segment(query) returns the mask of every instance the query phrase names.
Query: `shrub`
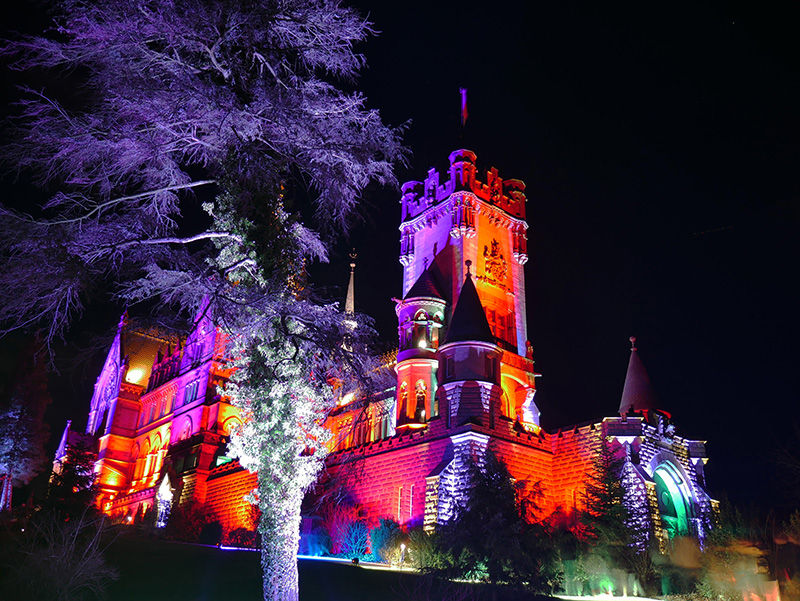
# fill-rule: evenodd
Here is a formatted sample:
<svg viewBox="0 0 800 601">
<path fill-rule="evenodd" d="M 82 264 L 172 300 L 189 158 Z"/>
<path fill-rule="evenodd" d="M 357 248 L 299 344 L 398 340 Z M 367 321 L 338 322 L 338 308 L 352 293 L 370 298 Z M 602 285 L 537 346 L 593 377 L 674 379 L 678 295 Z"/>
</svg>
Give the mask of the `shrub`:
<svg viewBox="0 0 800 601">
<path fill-rule="evenodd" d="M 359 520 L 350 523 L 347 527 L 341 545 L 340 555 L 350 559 L 358 558 L 359 559 L 364 558 L 367 554 L 370 537 L 370 531 L 365 521 Z"/>
<path fill-rule="evenodd" d="M 241 527 L 235 529 L 228 533 L 224 540 L 227 545 L 246 548 L 260 548 L 260 534 L 256 531 Z"/>
<path fill-rule="evenodd" d="M 402 531 L 399 523 L 390 518 L 381 518 L 378 525 L 370 531 L 370 548 L 371 552 L 370 557 L 371 560 L 385 563 L 392 563 L 393 557 L 399 550 L 400 539 L 402 535 Z"/>
<path fill-rule="evenodd" d="M 87 513 L 73 517 L 67 521 L 55 510 L 37 516 L 30 521 L 25 531 L 14 540 L 1 592 L 3 598 L 19 600 L 78 601 L 86 599 L 104 598 L 107 584 L 119 577 L 117 571 L 106 563 L 104 554 L 108 529 L 104 519 Z"/>
<path fill-rule="evenodd" d="M 205 527 L 216 520 L 216 516 L 202 504 L 190 500 L 185 503 L 172 507 L 169 519 L 164 531 L 165 539 L 196 543 L 201 542 L 201 536 Z M 220 535 L 213 544 L 217 544 L 222 535 L 220 526 Z"/>
</svg>

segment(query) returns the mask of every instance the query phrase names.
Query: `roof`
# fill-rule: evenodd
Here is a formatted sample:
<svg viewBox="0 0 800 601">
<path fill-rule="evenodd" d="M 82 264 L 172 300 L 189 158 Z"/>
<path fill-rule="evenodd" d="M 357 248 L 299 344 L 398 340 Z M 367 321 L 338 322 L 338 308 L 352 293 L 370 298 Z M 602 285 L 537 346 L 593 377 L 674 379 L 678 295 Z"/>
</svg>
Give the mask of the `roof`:
<svg viewBox="0 0 800 601">
<path fill-rule="evenodd" d="M 620 415 L 626 414 L 632 410 L 637 412 L 657 409 L 657 400 L 650 379 L 640 359 L 636 348 L 632 345 L 630 358 L 621 400 L 619 410 Z M 631 342 L 635 343 L 635 338 L 631 338 Z"/>
<path fill-rule="evenodd" d="M 406 294 L 404 300 L 412 298 L 423 297 L 429 297 L 443 299 L 444 297 L 435 282 L 428 268 L 426 268 Z"/>
<path fill-rule="evenodd" d="M 495 343 L 495 339 L 488 322 L 476 289 L 470 274 L 468 273 L 458 298 L 447 333 L 444 343 L 467 341 L 475 341 Z"/>
</svg>

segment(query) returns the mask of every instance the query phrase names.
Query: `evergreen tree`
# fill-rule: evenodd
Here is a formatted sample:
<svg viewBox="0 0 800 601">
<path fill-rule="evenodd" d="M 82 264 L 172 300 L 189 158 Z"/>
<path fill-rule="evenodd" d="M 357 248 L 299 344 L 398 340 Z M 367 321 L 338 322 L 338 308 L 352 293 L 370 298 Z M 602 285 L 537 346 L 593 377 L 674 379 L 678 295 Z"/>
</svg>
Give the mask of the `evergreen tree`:
<svg viewBox="0 0 800 601">
<path fill-rule="evenodd" d="M 654 541 L 650 529 L 649 511 L 642 499 L 636 499 L 626 485 L 626 469 L 632 469 L 625 459 L 624 448 L 613 449 L 608 440 L 603 440 L 599 446 L 585 484 L 584 505 L 581 518 L 589 541 L 588 549 L 584 549 L 584 563 L 593 566 L 597 576 L 604 572 L 603 576 L 610 581 L 610 571 L 619 570 L 635 575 L 641 586 L 648 590 L 652 587 L 655 576 L 655 569 L 652 559 Z"/>
<path fill-rule="evenodd" d="M 75 518 L 92 511 L 94 506 L 95 488 L 94 483 L 95 479 L 94 466 L 96 455 L 86 444 L 76 443 L 67 446 L 65 457 L 54 470 L 50 483 L 45 508 L 53 510 L 67 519 Z"/>
<path fill-rule="evenodd" d="M 354 334 L 337 308 L 316 303 L 302 276 L 306 261 L 327 258 L 327 246 L 319 232 L 344 231 L 355 215 L 362 190 L 371 182 L 393 183 L 392 163 L 404 157 L 398 130 L 385 126 L 363 96 L 336 86 L 353 81 L 365 62 L 354 46 L 373 33 L 370 23 L 337 0 L 61 0 L 55 3 L 56 27 L 45 36 L 24 37 L 4 45 L 15 69 L 41 72 L 59 84 L 25 91 L 13 143 L 5 146 L 5 163 L 31 174 L 45 189 L 58 191 L 43 205 L 0 209 L 0 320 L 2 328 L 39 327 L 49 343 L 101 292 L 129 305 L 160 303 L 194 315 L 201 305 L 228 337 L 238 368 L 228 392 L 249 419 L 234 442 L 247 466 L 258 467 L 265 599 L 297 599 L 296 542 L 301 494 L 315 480 L 326 451 L 322 422 L 332 406 L 329 378 L 357 381 L 363 388 L 371 364 L 358 340 L 369 336 L 369 325 L 362 320 Z M 300 219 L 300 209 L 313 216 L 314 229 Z M 354 344 L 342 349 L 343 336 L 355 336 Z"/>
<path fill-rule="evenodd" d="M 501 585 L 543 593 L 552 593 L 560 583 L 555 546 L 544 526 L 527 518 L 534 513 L 537 491 L 525 481 L 514 481 L 502 460 L 489 448 L 482 462 L 473 461 L 468 465 L 469 487 L 465 504 L 457 509 L 453 517 L 438 527 L 433 536 L 434 552 L 428 554 L 433 564 L 424 569 L 429 573 L 442 578 L 476 580 L 486 582 L 494 586 Z"/>
<path fill-rule="evenodd" d="M 607 441 L 603 440 L 592 463 L 592 470 L 588 473 L 585 485 L 583 519 L 597 545 L 603 546 L 613 560 L 618 563 L 623 554 L 622 549 L 632 542 L 627 526 L 629 519 L 628 509 L 624 501 L 625 491 L 622 481 L 624 458 L 614 451 Z"/>
</svg>

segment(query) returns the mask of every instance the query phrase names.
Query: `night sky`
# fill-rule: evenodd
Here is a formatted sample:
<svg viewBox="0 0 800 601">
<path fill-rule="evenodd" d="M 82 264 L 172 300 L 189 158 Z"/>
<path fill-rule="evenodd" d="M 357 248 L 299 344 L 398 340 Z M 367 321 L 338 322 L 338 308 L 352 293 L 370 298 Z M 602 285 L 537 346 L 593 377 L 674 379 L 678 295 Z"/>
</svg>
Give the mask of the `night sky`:
<svg viewBox="0 0 800 601">
<path fill-rule="evenodd" d="M 360 2 L 381 34 L 363 47 L 370 66 L 358 85 L 390 124 L 411 121 L 406 140 L 413 153 L 409 168 L 397 170 L 400 181 L 422 180 L 430 167 L 446 170 L 448 152 L 463 146 L 477 152 L 479 173 L 495 165 L 503 178 L 521 178 L 527 185 L 530 260 L 527 265 L 528 323 L 539 378 L 536 401 L 548 430 L 616 413 L 621 395 L 632 334 L 664 408 L 672 412 L 681 435 L 708 440 L 708 483 L 715 495 L 725 490 L 737 502 L 787 503 L 773 459 L 776 448 L 791 441 L 798 414 L 800 207 L 800 50 L 797 43 L 798 13 L 790 3 L 675 2 L 667 4 L 586 1 L 454 3 L 413 1 L 400 3 Z M 400 296 L 398 192 L 369 193 L 372 210 L 351 241 L 359 253 L 356 283 L 357 308 L 374 316 L 382 336 L 395 343 L 396 321 L 390 296 Z M 346 285 L 346 258 L 329 266 L 324 282 Z M 461 131 L 458 87 L 468 87 L 469 120 Z M 350 248 L 342 242 L 340 256 Z"/>
<path fill-rule="evenodd" d="M 503 177 L 521 179 L 527 184 L 529 235 L 528 326 L 539 378 L 536 400 L 547 430 L 614 414 L 620 401 L 632 334 L 664 408 L 672 412 L 681 435 L 708 440 L 708 483 L 714 496 L 724 491 L 735 501 L 784 505 L 788 502 L 773 460 L 776 448 L 794 441 L 793 426 L 799 426 L 797 380 L 800 334 L 798 268 L 800 253 L 800 51 L 797 47 L 798 13 L 791 2 L 687 2 L 496 1 L 479 4 L 409 0 L 402 2 L 356 1 L 382 33 L 361 47 L 369 66 L 356 85 L 390 124 L 410 122 L 405 140 L 413 154 L 408 167 L 398 169 L 398 181 L 421 180 L 431 166 L 444 171 L 450 151 L 464 147 L 477 152 L 479 174 L 494 165 Z M 337 245 L 330 265 L 311 270 L 316 283 L 343 300 L 351 246 L 357 249 L 356 308 L 373 316 L 385 346 L 396 345 L 396 322 L 391 297 L 401 295 L 401 267 L 398 262 L 400 206 L 398 190 L 370 189 L 366 194 L 365 221 Z M 59 380 L 51 420 L 84 419 L 96 373 L 81 367 L 81 378 L 70 371 Z M 468 87 L 469 120 L 461 130 L 458 87 Z"/>
</svg>

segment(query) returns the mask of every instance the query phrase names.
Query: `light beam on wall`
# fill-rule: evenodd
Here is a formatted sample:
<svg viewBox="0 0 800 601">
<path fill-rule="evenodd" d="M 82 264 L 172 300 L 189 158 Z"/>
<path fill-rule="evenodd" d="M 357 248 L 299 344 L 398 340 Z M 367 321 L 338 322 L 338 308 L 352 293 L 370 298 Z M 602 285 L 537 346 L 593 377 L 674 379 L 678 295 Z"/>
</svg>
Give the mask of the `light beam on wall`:
<svg viewBox="0 0 800 601">
<path fill-rule="evenodd" d="M 127 372 L 126 377 L 126 381 L 133 384 L 138 384 L 142 378 L 144 374 L 144 370 L 136 368 L 137 369 L 132 369 Z"/>
</svg>

